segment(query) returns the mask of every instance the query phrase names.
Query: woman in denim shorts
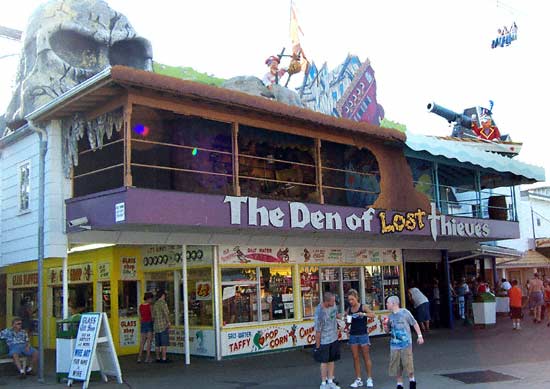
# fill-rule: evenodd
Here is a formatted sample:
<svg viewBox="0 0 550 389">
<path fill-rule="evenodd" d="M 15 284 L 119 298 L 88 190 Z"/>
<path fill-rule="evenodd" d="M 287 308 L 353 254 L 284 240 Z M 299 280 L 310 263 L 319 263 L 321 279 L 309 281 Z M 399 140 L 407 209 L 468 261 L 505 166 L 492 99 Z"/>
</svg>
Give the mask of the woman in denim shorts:
<svg viewBox="0 0 550 389">
<path fill-rule="evenodd" d="M 375 313 L 369 309 L 367 305 L 363 305 L 359 303 L 359 296 L 357 290 L 350 289 L 347 295 L 348 301 L 350 306 L 346 313 L 346 329 L 349 330 L 349 344 L 352 352 L 356 377 L 355 381 L 349 386 L 353 388 L 362 387 L 364 384 L 361 378 L 361 372 L 360 353 L 362 356 L 366 367 L 367 373 L 366 387 L 373 387 L 372 372 L 372 364 L 369 352 L 370 343 L 367 326 L 367 318 L 375 318 Z"/>
<path fill-rule="evenodd" d="M 139 364 L 142 360 L 142 355 L 145 348 L 146 354 L 146 359 L 145 361 L 149 363 L 152 362 L 151 355 L 151 345 L 153 334 L 153 327 L 152 308 L 151 303 L 153 299 L 153 294 L 150 292 L 146 292 L 144 295 L 144 303 L 139 306 L 139 312 L 141 328 L 141 335 L 140 348 L 137 361 Z"/>
</svg>

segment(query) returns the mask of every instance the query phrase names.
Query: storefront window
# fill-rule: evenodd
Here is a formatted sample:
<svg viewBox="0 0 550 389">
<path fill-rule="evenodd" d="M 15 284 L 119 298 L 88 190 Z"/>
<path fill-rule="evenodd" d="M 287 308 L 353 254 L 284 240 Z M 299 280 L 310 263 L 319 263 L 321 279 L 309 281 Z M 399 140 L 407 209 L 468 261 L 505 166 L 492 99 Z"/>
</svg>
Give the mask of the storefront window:
<svg viewBox="0 0 550 389">
<path fill-rule="evenodd" d="M 398 266 L 365 266 L 365 303 L 369 305 L 374 310 L 381 310 L 385 309 L 385 301 L 388 297 L 394 295 L 399 297 L 401 292 L 400 281 L 400 270 Z"/>
<path fill-rule="evenodd" d="M 119 281 L 118 287 L 119 291 L 118 297 L 119 313 L 119 317 L 137 316 L 138 288 L 137 281 Z"/>
<path fill-rule="evenodd" d="M 382 282 L 382 275 L 380 270 L 380 266 L 365 266 L 364 274 L 365 278 L 365 303 L 369 305 L 371 309 L 376 310 L 374 311 L 384 309 L 384 302 Z"/>
<path fill-rule="evenodd" d="M 295 318 L 293 291 L 293 272 L 290 266 L 276 266 L 269 267 L 242 269 L 230 268 L 222 269 L 223 316 L 224 324 L 229 324 L 291 319 Z M 262 306 L 257 306 L 259 301 Z"/>
<path fill-rule="evenodd" d="M 144 277 L 146 281 L 145 287 L 145 291 L 152 292 L 154 296 L 154 300 L 156 302 L 157 292 L 162 289 L 166 292 L 166 302 L 168 306 L 170 314 L 170 320 L 171 324 L 175 325 L 179 324 L 175 320 L 175 304 L 174 281 L 174 271 L 167 271 L 165 272 L 157 272 L 145 273 Z"/>
<path fill-rule="evenodd" d="M 292 282 L 292 271 L 291 267 L 264 267 L 260 268 L 261 300 L 262 321 L 292 319 L 294 318 L 294 306 Z"/>
<path fill-rule="evenodd" d="M 21 289 L 13 289 L 12 292 L 13 299 L 12 300 L 12 315 L 21 318 L 23 321 L 23 329 L 35 332 L 37 329 L 37 318 L 38 320 L 37 311 L 38 307 L 37 302 L 37 288 L 23 288 Z"/>
<path fill-rule="evenodd" d="M 212 304 L 214 291 L 212 285 L 212 281 L 211 268 L 193 268 L 188 270 L 187 277 L 189 308 L 189 325 L 194 326 L 213 326 L 213 306 Z M 180 311 L 183 315 L 183 286 L 181 286 Z"/>
<path fill-rule="evenodd" d="M 105 312 L 110 319 L 111 315 L 111 293 L 110 282 L 103 282 L 100 284 L 101 292 L 101 308 L 102 312 Z"/>
<path fill-rule="evenodd" d="M 252 322 L 257 320 L 257 311 L 254 312 L 257 302 L 257 284 L 256 269 L 240 269 L 232 268 L 230 269 L 222 269 L 223 320 L 224 324 L 231 324 Z"/>
<path fill-rule="evenodd" d="M 336 267 L 329 267 L 325 268 L 321 268 L 321 274 L 322 292 L 330 292 L 334 294 L 336 299 L 336 305 L 339 311 L 342 309 L 341 304 L 340 274 L 340 268 Z"/>
<path fill-rule="evenodd" d="M 93 288 L 91 283 L 84 284 L 68 285 L 69 295 L 68 301 L 69 303 L 69 314 L 72 315 L 93 311 Z M 60 287 L 53 287 L 53 314 L 55 318 L 63 318 L 63 288 L 59 286 Z"/>
<path fill-rule="evenodd" d="M 303 267 L 300 271 L 300 279 L 303 314 L 304 318 L 314 317 L 315 310 L 320 301 L 319 272 L 319 267 Z"/>
</svg>

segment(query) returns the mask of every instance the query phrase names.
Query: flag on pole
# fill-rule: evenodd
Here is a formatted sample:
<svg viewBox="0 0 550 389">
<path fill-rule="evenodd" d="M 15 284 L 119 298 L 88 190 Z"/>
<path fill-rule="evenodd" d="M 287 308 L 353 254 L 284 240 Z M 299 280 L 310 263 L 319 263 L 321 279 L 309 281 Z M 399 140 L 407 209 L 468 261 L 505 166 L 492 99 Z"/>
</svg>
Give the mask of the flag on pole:
<svg viewBox="0 0 550 389">
<path fill-rule="evenodd" d="M 300 36 L 304 35 L 302 30 L 298 22 L 296 8 L 294 3 L 295 2 L 291 0 L 290 13 L 290 37 L 291 39 L 293 56 L 300 59 L 301 69 L 305 71 L 307 67 L 308 61 L 306 56 L 301 46 L 300 40 Z"/>
</svg>

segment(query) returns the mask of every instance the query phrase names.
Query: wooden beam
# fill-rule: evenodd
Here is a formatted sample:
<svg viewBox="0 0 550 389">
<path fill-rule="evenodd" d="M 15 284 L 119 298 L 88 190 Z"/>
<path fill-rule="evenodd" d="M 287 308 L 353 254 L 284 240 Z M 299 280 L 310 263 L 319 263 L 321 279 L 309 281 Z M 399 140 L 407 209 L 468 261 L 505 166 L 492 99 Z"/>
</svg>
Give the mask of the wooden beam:
<svg viewBox="0 0 550 389">
<path fill-rule="evenodd" d="M 89 121 L 98 117 L 106 113 L 111 112 L 120 107 L 122 107 L 126 104 L 128 100 L 126 95 L 118 95 L 107 102 L 96 108 L 86 113 L 85 119 Z"/>
<path fill-rule="evenodd" d="M 124 148 L 125 152 L 124 157 L 124 174 L 123 181 L 125 187 L 129 187 L 133 186 L 132 174 L 131 169 L 131 126 L 132 110 L 133 106 L 131 101 L 129 98 L 124 105 Z"/>
<path fill-rule="evenodd" d="M 232 125 L 232 150 L 233 180 L 233 184 L 234 192 L 235 196 L 240 196 L 241 194 L 239 175 L 240 175 L 239 170 L 239 153 L 238 140 L 239 124 L 235 122 Z"/>
<path fill-rule="evenodd" d="M 192 116 L 198 116 L 206 119 L 228 123 L 238 122 L 239 124 L 308 137 L 319 137 L 320 139 L 344 144 L 354 144 L 358 134 L 348 133 L 337 128 L 329 128 L 326 126 L 316 126 L 312 124 L 304 125 L 297 124 L 285 118 L 274 115 L 264 114 L 257 112 L 237 109 L 215 104 L 192 100 L 188 98 L 181 98 L 175 99 L 170 96 L 166 96 L 143 91 L 130 91 L 130 95 L 135 104 L 160 109 L 171 111 L 180 114 Z"/>
<path fill-rule="evenodd" d="M 316 183 L 318 194 L 318 199 L 320 204 L 324 204 L 323 184 L 322 175 L 322 169 L 321 146 L 321 139 L 315 137 L 315 156 L 316 178 Z"/>
</svg>

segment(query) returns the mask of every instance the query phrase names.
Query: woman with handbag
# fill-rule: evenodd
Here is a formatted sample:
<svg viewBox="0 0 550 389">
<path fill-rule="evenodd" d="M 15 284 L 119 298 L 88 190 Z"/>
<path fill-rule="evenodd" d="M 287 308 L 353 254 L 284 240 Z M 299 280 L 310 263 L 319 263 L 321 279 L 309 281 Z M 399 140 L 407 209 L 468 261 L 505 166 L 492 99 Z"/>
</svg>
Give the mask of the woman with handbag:
<svg viewBox="0 0 550 389">
<path fill-rule="evenodd" d="M 362 387 L 364 384 L 361 378 L 361 370 L 360 355 L 362 356 L 367 372 L 366 387 L 373 387 L 372 372 L 372 364 L 369 351 L 370 343 L 367 325 L 368 318 L 375 318 L 376 316 L 374 312 L 370 310 L 366 304 L 360 304 L 358 292 L 354 289 L 350 289 L 347 294 L 349 306 L 346 312 L 346 328 L 349 332 L 349 344 L 352 352 L 356 377 L 355 381 L 349 386 L 353 388 Z"/>
</svg>

